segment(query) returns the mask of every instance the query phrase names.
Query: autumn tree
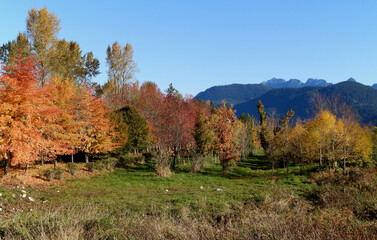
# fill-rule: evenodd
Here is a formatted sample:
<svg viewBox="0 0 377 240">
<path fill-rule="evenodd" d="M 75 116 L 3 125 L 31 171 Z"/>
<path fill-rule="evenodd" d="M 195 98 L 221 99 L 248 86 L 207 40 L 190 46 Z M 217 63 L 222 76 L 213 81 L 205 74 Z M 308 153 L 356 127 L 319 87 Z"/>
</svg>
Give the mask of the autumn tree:
<svg viewBox="0 0 377 240">
<path fill-rule="evenodd" d="M 287 144 L 288 150 L 291 154 L 290 155 L 295 159 L 299 159 L 300 169 L 302 171 L 304 167 L 304 165 L 308 158 L 307 159 L 308 145 L 311 143 L 308 139 L 309 135 L 305 125 L 300 121 L 296 121 L 295 125 L 290 131 L 287 140 Z"/>
<path fill-rule="evenodd" d="M 164 145 L 169 147 L 173 152 L 173 158 L 171 164 L 172 169 L 175 169 L 177 159 L 183 150 L 187 147 L 190 142 L 193 142 L 193 137 L 192 133 L 194 126 L 194 121 L 196 116 L 196 112 L 190 103 L 190 101 L 195 101 L 191 99 L 182 99 L 172 94 L 165 96 L 164 102 L 163 109 L 160 116 L 161 125 L 158 129 L 157 136 L 160 143 Z"/>
<path fill-rule="evenodd" d="M 23 164 L 30 164 L 37 160 L 40 147 L 46 144 L 43 138 L 43 134 L 39 131 L 41 126 L 46 124 L 45 120 L 52 116 L 47 103 L 50 99 L 46 99 L 46 95 L 43 89 L 38 88 L 38 80 L 40 74 L 36 67 L 37 64 L 32 57 L 24 59 L 19 56 L 10 66 L 5 66 L 0 79 L 0 123 L 2 127 L 0 129 L 0 152 L 5 162 L 5 174 L 8 174 L 10 165 Z"/>
<path fill-rule="evenodd" d="M 214 131 L 216 139 L 215 142 L 215 148 L 219 153 L 219 157 L 222 167 L 222 173 L 225 174 L 229 169 L 231 161 L 238 160 L 237 147 L 235 146 L 236 134 L 235 128 L 238 123 L 238 120 L 231 106 L 227 108 L 225 100 L 223 101 L 221 106 L 217 108 L 215 113 L 212 117 L 211 121 L 212 121 Z"/>
<path fill-rule="evenodd" d="M 38 10 L 34 8 L 28 12 L 28 16 L 26 21 L 27 25 L 27 30 L 26 32 L 29 40 L 32 46 L 33 53 L 35 53 L 36 57 L 39 62 L 40 68 L 42 71 L 41 81 L 41 85 L 43 86 L 48 77 L 48 73 L 49 67 L 53 53 L 55 45 L 58 40 L 58 34 L 61 28 L 60 25 L 60 19 L 57 18 L 55 14 L 48 11 L 46 7 Z"/>
<path fill-rule="evenodd" d="M 372 155 L 374 160 L 374 164 L 376 164 L 377 162 L 377 127 L 374 127 L 373 130 L 372 134 L 373 148 L 373 155 Z"/>
<path fill-rule="evenodd" d="M 290 130 L 290 122 L 295 112 L 291 110 L 287 112 L 286 116 L 277 120 L 273 117 L 269 118 L 268 117 L 264 109 L 264 106 L 260 100 L 257 106 L 260 117 L 260 136 L 261 144 L 265 152 L 267 158 L 272 164 L 272 169 L 274 172 L 274 167 L 276 162 L 280 160 L 284 163 L 285 167 L 288 167 L 289 158 L 286 143 L 288 139 L 288 135 Z"/>
<path fill-rule="evenodd" d="M 108 95 L 117 95 L 123 98 L 124 93 L 122 90 L 124 86 L 134 80 L 134 75 L 137 70 L 137 66 L 133 58 L 133 50 L 132 45 L 128 43 L 123 48 L 117 41 L 111 46 L 109 45 L 107 49 L 107 54 L 106 61 L 108 68 L 108 82 L 104 86 L 104 92 Z"/>
<path fill-rule="evenodd" d="M 78 132 L 81 124 L 75 121 L 75 117 L 77 114 L 75 111 L 75 104 L 79 89 L 69 78 L 65 78 L 58 76 L 55 77 L 50 79 L 47 85 L 44 87 L 48 89 L 48 94 L 54 99 L 53 104 L 60 109 L 55 115 L 57 120 L 57 124 L 47 131 L 47 136 L 51 136 L 53 142 L 57 145 L 53 153 L 45 149 L 41 154 L 42 160 L 43 162 L 45 155 L 71 155 L 71 161 L 74 162 L 74 155 L 77 151 L 76 147 L 79 141 L 79 136 Z"/>
<path fill-rule="evenodd" d="M 239 132 L 238 137 L 241 144 L 243 146 L 241 150 L 241 155 L 244 159 L 246 156 L 246 154 L 248 154 L 252 153 L 256 146 L 257 138 L 256 133 L 255 122 L 255 118 L 252 116 L 244 114 L 242 114 L 239 120 L 243 123 L 242 127 Z"/>
<path fill-rule="evenodd" d="M 28 12 L 26 34 L 31 47 L 31 51 L 35 56 L 39 63 L 39 68 L 42 72 L 40 79 L 41 87 L 48 81 L 48 78 L 54 75 L 60 75 L 64 77 L 68 77 L 78 83 L 80 85 L 84 81 L 87 85 L 91 85 L 90 78 L 99 74 L 99 63 L 98 59 L 94 58 L 92 52 L 84 54 L 81 51 L 78 43 L 72 41 L 60 40 L 58 36 L 60 29 L 60 21 L 54 13 L 48 11 L 46 7 L 39 9 L 33 8 Z"/>
<path fill-rule="evenodd" d="M 78 127 L 79 140 L 77 145 L 77 149 L 85 153 L 85 162 L 89 162 L 88 154 L 93 154 L 107 152 L 112 150 L 119 146 L 118 144 L 113 142 L 114 136 L 115 138 L 114 124 L 110 118 L 105 116 L 108 112 L 106 104 L 101 98 L 95 96 L 92 88 L 88 88 L 85 84 L 83 84 L 75 103 L 75 110 L 74 120 Z"/>
</svg>

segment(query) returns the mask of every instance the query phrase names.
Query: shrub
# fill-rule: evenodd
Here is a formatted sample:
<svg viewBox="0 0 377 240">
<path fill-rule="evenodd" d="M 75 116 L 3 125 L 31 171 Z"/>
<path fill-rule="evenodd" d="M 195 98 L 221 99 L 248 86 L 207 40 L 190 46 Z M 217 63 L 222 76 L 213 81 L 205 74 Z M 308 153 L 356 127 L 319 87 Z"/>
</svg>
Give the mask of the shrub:
<svg viewBox="0 0 377 240">
<path fill-rule="evenodd" d="M 204 166 L 204 165 L 206 158 L 202 156 L 198 155 L 194 156 L 193 156 L 191 164 L 191 167 L 190 172 L 195 173 L 200 171 Z"/>
<path fill-rule="evenodd" d="M 118 159 L 116 158 L 108 158 L 98 162 L 98 165 L 102 164 L 104 169 L 109 170 L 114 170 L 114 169 L 118 162 Z"/>
<path fill-rule="evenodd" d="M 68 171 L 71 175 L 75 175 L 76 170 L 77 172 L 78 166 L 76 163 L 67 163 L 67 167 Z"/>
<path fill-rule="evenodd" d="M 86 166 L 89 172 L 94 172 L 94 170 L 95 170 L 97 166 L 96 167 L 96 163 L 92 162 L 90 162 L 86 164 Z"/>
<path fill-rule="evenodd" d="M 42 172 L 42 176 L 44 177 L 49 181 L 51 181 L 54 177 L 54 171 L 51 169 L 47 169 Z"/>
<path fill-rule="evenodd" d="M 57 167 L 53 169 L 54 177 L 55 179 L 60 180 L 62 179 L 63 175 L 63 174 L 65 171 L 65 170 L 59 167 Z"/>
<path fill-rule="evenodd" d="M 169 165 L 169 159 L 172 153 L 173 152 L 169 149 L 161 149 L 160 152 L 156 158 L 156 168 L 155 166 L 156 175 L 160 177 L 167 177 L 171 175 L 171 171 Z"/>
</svg>

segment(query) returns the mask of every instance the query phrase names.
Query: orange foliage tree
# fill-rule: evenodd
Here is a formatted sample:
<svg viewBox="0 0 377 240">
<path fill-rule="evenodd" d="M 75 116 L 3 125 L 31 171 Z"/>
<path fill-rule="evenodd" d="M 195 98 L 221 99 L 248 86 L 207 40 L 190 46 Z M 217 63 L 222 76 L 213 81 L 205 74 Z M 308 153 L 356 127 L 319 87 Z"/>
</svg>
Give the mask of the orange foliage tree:
<svg viewBox="0 0 377 240">
<path fill-rule="evenodd" d="M 51 99 L 48 99 L 45 89 L 38 87 L 40 73 L 37 69 L 37 64 L 32 57 L 21 59 L 20 54 L 12 65 L 4 66 L 0 80 L 0 153 L 5 161 L 5 174 L 8 174 L 10 165 L 23 164 L 27 164 L 32 163 L 38 159 L 39 150 L 45 148 L 49 143 L 44 139 L 42 126 L 54 122 L 53 112 L 57 110 L 50 105 Z"/>
<path fill-rule="evenodd" d="M 212 121 L 213 127 L 215 133 L 216 141 L 215 148 L 219 153 L 219 159 L 221 163 L 223 170 L 222 169 L 224 175 L 229 169 L 231 160 L 238 160 L 237 147 L 235 146 L 236 134 L 236 128 L 238 124 L 238 121 L 234 111 L 232 110 L 232 106 L 227 108 L 225 100 L 223 101 L 221 106 L 216 109 L 215 113 L 212 117 Z"/>
<path fill-rule="evenodd" d="M 79 92 L 75 102 L 74 117 L 75 123 L 78 130 L 76 134 L 78 134 L 77 149 L 85 153 L 85 161 L 89 162 L 88 154 L 93 154 L 111 151 L 112 150 L 119 146 L 119 144 L 113 142 L 116 133 L 114 130 L 114 124 L 110 118 L 106 116 L 108 112 L 106 104 L 100 97 L 96 97 L 93 93 L 93 89 L 89 88 L 84 84 L 83 84 Z"/>
</svg>

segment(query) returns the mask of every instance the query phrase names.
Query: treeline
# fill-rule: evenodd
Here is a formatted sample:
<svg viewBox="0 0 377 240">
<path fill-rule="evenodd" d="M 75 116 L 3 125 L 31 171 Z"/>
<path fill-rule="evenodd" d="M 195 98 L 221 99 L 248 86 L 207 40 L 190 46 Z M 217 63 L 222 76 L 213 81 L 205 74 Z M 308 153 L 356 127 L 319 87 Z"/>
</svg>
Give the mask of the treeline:
<svg viewBox="0 0 377 240">
<path fill-rule="evenodd" d="M 133 58 L 133 47 L 128 42 L 125 47 L 117 42 L 108 46 L 106 59 L 108 80 L 103 86 L 94 83 L 90 80 L 99 73 L 99 62 L 91 52 L 83 54 L 76 42 L 70 42 L 56 38 L 60 28 L 60 21 L 55 15 L 44 8 L 30 10 L 28 14 L 26 32 L 18 35 L 17 39 L 9 42 L 1 47 L 0 56 L 3 66 L 0 78 L 0 154 L 5 163 L 5 172 L 9 173 L 9 166 L 21 164 L 27 166 L 35 162 L 56 161 L 61 156 L 84 152 L 86 163 L 90 154 L 110 153 L 119 157 L 125 154 L 153 153 L 154 157 L 156 173 L 161 176 L 167 176 L 175 169 L 178 159 L 186 156 L 191 158 L 193 172 L 200 171 L 209 156 L 217 156 L 225 174 L 231 165 L 262 149 L 274 168 L 276 164 L 281 164 L 287 168 L 294 163 L 298 163 L 303 169 L 306 164 L 318 163 L 323 168 L 343 168 L 344 173 L 349 165 L 366 165 L 373 162 L 377 130 L 372 132 L 369 128 L 360 126 L 351 109 L 342 104 L 329 104 L 328 100 L 318 98 L 317 114 L 312 120 L 305 122 L 298 121 L 292 122 L 294 111 L 289 111 L 283 119 L 267 115 L 261 102 L 257 106 L 260 117 L 258 123 L 253 116 L 242 115 L 240 119 L 236 118 L 235 111 L 224 102 L 216 108 L 208 102 L 202 102 L 190 96 L 183 96 L 171 85 L 163 93 L 154 82 L 139 83 L 133 76 L 138 70 Z"/>
</svg>

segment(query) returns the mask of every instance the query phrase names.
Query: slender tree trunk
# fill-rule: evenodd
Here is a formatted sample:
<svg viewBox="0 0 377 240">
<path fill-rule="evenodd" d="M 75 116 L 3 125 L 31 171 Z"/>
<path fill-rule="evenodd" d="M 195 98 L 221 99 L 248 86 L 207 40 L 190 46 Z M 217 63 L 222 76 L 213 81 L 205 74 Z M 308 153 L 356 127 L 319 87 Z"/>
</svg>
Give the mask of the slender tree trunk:
<svg viewBox="0 0 377 240">
<path fill-rule="evenodd" d="M 300 152 L 300 171 L 302 175 L 303 172 L 303 151 L 301 147 Z"/>
<path fill-rule="evenodd" d="M 74 163 L 74 154 L 72 152 L 71 157 L 71 162 Z"/>
<path fill-rule="evenodd" d="M 54 168 L 57 168 L 57 159 L 55 159 L 54 162 Z"/>
<path fill-rule="evenodd" d="M 25 174 L 28 174 L 29 168 L 29 164 L 26 164 Z"/>
<path fill-rule="evenodd" d="M 343 174 L 346 175 L 346 149 L 344 146 L 343 164 Z"/>
<path fill-rule="evenodd" d="M 9 175 L 9 172 L 11 161 L 10 159 L 5 159 L 5 164 L 4 173 L 5 175 Z"/>
<path fill-rule="evenodd" d="M 87 153 L 85 153 L 85 163 L 89 163 L 89 158 Z"/>
<path fill-rule="evenodd" d="M 322 168 L 322 147 L 320 144 L 320 168 Z"/>
<path fill-rule="evenodd" d="M 44 153 L 42 151 L 41 158 L 41 165 L 44 165 Z"/>
</svg>

